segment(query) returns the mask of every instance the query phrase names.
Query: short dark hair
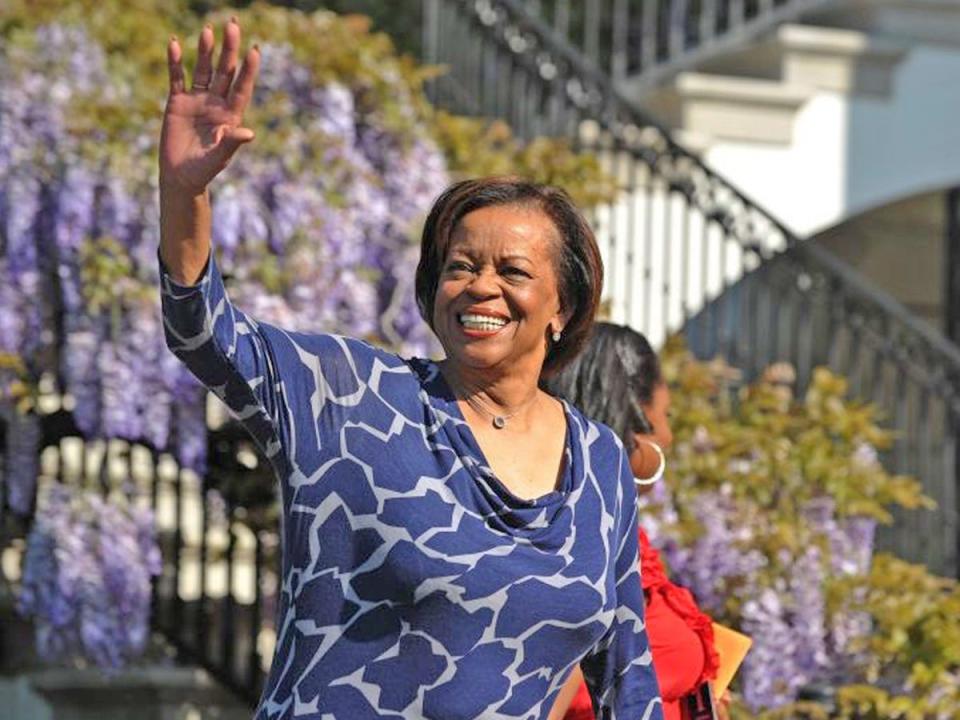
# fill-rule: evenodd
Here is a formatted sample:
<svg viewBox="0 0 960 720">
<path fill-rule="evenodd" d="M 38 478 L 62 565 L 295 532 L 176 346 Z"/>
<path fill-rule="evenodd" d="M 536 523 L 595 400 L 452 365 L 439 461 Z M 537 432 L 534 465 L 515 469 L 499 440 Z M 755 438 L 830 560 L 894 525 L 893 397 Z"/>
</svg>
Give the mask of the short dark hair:
<svg viewBox="0 0 960 720">
<path fill-rule="evenodd" d="M 556 265 L 561 306 L 570 316 L 559 342 L 550 344 L 540 377 L 547 378 L 568 364 L 580 351 L 589 335 L 599 305 L 603 279 L 603 265 L 594 234 L 587 221 L 563 189 L 511 176 L 495 176 L 462 181 L 449 186 L 436 200 L 426 220 L 422 234 L 420 258 L 416 273 L 416 297 L 421 316 L 432 329 L 434 304 L 440 276 L 456 226 L 468 213 L 487 206 L 508 205 L 538 209 L 551 219 L 559 237 L 560 250 Z"/>
<path fill-rule="evenodd" d="M 663 380 L 658 357 L 644 335 L 628 327 L 599 321 L 595 326 L 582 353 L 565 368 L 546 383 L 546 389 L 581 409 L 587 415 L 611 427 L 623 441 L 628 450 L 633 450 L 633 433 L 651 433 L 653 429 L 643 410 L 652 400 L 654 390 Z"/>
</svg>

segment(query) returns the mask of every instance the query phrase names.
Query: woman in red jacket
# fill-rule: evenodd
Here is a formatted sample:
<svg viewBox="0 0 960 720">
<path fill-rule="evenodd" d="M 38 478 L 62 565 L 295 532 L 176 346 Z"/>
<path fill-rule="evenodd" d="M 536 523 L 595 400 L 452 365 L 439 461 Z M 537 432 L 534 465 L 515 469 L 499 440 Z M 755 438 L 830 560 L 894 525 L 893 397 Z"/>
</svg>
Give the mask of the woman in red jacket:
<svg viewBox="0 0 960 720">
<path fill-rule="evenodd" d="M 669 420 L 670 392 L 662 377 L 657 356 L 644 336 L 629 328 L 605 323 L 597 323 L 587 347 L 574 362 L 549 381 L 549 390 L 579 407 L 585 414 L 610 426 L 622 439 L 627 449 L 639 492 L 649 488 L 662 477 L 665 464 L 664 451 L 673 443 Z M 641 576 L 646 602 L 646 623 L 657 677 L 663 699 L 665 720 L 681 720 L 680 699 L 716 676 L 718 657 L 714 647 L 711 619 L 699 609 L 689 591 L 670 582 L 665 573 L 658 551 L 652 547 L 645 532 L 639 529 Z M 575 670 L 560 693 L 549 720 L 593 720 L 595 715 L 580 670 Z M 718 710 L 725 717 L 728 698 L 724 696 Z"/>
</svg>

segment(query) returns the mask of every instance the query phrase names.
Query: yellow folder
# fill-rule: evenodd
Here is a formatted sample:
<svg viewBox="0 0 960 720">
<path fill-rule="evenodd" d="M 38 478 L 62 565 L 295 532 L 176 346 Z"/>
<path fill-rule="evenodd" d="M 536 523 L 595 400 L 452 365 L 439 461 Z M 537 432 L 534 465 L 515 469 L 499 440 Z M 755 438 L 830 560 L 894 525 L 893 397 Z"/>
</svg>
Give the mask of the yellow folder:
<svg viewBox="0 0 960 720">
<path fill-rule="evenodd" d="M 719 667 L 716 678 L 713 682 L 714 695 L 718 700 L 723 695 L 742 662 L 752 644 L 752 638 L 719 624 L 713 623 L 715 647 L 719 657 Z"/>
</svg>

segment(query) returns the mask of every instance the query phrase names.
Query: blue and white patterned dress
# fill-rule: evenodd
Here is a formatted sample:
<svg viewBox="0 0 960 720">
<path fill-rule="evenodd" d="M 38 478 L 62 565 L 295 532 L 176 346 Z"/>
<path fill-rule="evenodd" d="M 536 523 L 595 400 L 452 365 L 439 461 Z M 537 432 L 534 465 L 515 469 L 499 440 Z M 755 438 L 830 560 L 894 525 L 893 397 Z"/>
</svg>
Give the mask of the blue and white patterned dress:
<svg viewBox="0 0 960 720">
<path fill-rule="evenodd" d="M 635 497 L 628 463 L 616 435 L 568 406 L 565 468 L 559 489 L 531 502 L 517 498 L 496 479 L 434 362 L 403 359 L 352 338 L 286 332 L 249 318 L 230 304 L 213 259 L 196 286 L 182 287 L 161 271 L 163 311 L 168 345 L 194 374 L 234 411 L 270 459 L 282 489 L 282 593 L 277 646 L 256 719 L 313 718 L 317 720 L 519 718 L 546 718 L 557 692 L 575 664 L 580 662 L 603 720 L 660 720 L 662 712 L 644 624 L 644 604 L 638 572 Z"/>
</svg>

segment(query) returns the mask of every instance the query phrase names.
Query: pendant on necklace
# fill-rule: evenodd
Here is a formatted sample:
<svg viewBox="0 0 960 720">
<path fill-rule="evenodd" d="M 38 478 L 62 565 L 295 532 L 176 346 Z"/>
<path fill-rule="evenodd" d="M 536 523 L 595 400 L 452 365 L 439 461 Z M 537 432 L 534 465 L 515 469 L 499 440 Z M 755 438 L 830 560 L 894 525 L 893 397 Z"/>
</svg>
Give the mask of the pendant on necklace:
<svg viewBox="0 0 960 720">
<path fill-rule="evenodd" d="M 506 424 L 506 419 L 502 416 L 496 414 L 493 418 L 492 423 L 494 427 L 499 430 L 504 428 Z"/>
</svg>

